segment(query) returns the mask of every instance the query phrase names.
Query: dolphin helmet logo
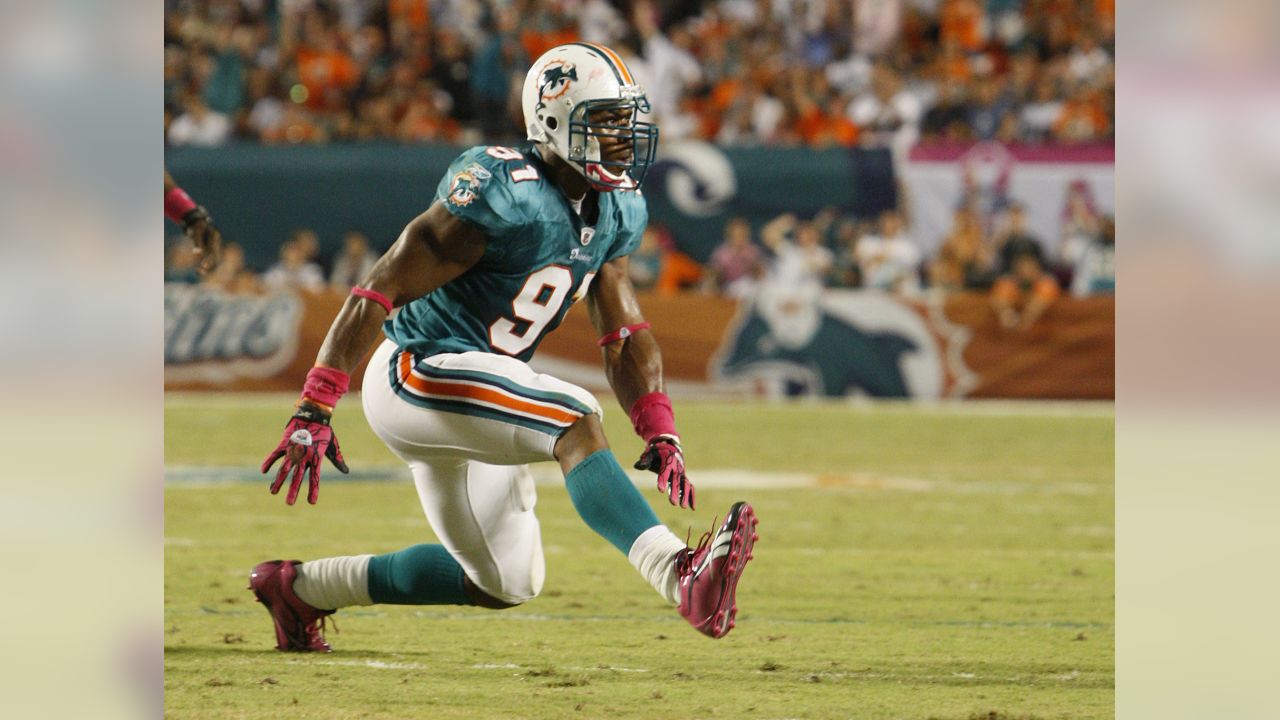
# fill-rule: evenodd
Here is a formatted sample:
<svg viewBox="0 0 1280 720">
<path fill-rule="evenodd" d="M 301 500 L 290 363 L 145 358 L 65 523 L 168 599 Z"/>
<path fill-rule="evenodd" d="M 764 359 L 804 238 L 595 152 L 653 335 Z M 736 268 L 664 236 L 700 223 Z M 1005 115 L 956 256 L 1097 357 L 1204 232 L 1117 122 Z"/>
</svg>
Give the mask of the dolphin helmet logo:
<svg viewBox="0 0 1280 720">
<path fill-rule="evenodd" d="M 574 64 L 563 60 L 556 59 L 548 63 L 542 70 L 539 80 L 539 99 L 543 104 L 561 97 L 568 91 L 570 84 L 579 78 Z"/>
</svg>

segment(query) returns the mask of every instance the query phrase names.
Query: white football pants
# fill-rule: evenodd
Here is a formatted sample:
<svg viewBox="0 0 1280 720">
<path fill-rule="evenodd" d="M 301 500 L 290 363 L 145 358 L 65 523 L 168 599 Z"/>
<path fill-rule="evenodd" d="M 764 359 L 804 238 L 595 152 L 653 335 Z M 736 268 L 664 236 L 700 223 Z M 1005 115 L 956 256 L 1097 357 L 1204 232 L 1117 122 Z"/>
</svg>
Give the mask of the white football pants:
<svg viewBox="0 0 1280 720">
<path fill-rule="evenodd" d="M 595 396 L 581 388 L 535 371 L 516 358 L 479 352 L 441 354 L 423 358 L 402 351 L 388 339 L 375 351 L 364 376 L 362 401 L 369 426 L 410 467 L 424 512 L 434 532 L 476 586 L 491 596 L 516 605 L 539 594 L 546 574 L 538 521 L 534 512 L 537 494 L 526 463 L 554 460 L 554 445 L 562 433 L 585 414 L 603 415 Z"/>
</svg>

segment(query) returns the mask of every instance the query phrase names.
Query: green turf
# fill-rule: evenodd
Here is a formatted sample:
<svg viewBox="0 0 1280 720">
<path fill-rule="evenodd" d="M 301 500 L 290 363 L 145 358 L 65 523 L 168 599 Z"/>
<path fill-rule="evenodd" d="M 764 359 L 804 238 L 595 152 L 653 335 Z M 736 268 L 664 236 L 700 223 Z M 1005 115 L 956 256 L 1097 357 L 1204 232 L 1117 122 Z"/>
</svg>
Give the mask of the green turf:
<svg viewBox="0 0 1280 720">
<path fill-rule="evenodd" d="M 340 612 L 330 656 L 285 655 L 272 650 L 271 620 L 245 589 L 247 569 L 260 559 L 387 551 L 432 539 L 409 483 L 326 483 L 318 506 L 287 508 L 258 484 L 171 485 L 166 488 L 166 716 L 178 718 L 568 718 L 1112 718 L 1114 694 L 1112 417 L 1108 411 L 923 409 L 901 406 L 797 405 L 767 406 L 679 403 L 694 484 L 700 467 L 822 474 L 822 486 L 809 489 L 700 490 L 698 512 L 676 511 L 649 495 L 661 518 L 683 532 L 691 524 L 700 532 L 736 498 L 750 498 L 761 517 L 760 544 L 740 588 L 740 623 L 729 637 L 716 642 L 695 633 L 644 584 L 620 555 L 581 524 L 561 487 L 539 488 L 539 509 L 549 570 L 543 595 L 527 605 L 499 613 L 469 608 L 374 607 Z M 174 396 L 166 401 L 166 461 L 169 466 L 255 466 L 276 441 L 289 407 L 289 398 Z M 390 469 L 397 463 L 368 431 L 355 402 L 343 405 L 335 425 L 353 469 Z M 639 450 L 621 412 L 608 407 L 607 432 L 626 459 Z"/>
</svg>

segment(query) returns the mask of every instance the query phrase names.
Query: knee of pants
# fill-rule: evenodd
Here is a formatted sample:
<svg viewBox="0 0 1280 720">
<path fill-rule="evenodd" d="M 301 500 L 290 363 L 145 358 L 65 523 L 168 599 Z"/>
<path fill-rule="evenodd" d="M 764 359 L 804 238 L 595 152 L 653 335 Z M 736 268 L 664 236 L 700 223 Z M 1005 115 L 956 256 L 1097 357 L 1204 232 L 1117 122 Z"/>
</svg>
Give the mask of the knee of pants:
<svg viewBox="0 0 1280 720">
<path fill-rule="evenodd" d="M 491 573 L 484 573 L 482 577 L 472 578 L 473 583 L 486 594 L 504 603 L 511 605 L 519 605 L 533 599 L 541 592 L 545 577 L 545 563 L 540 543 L 534 545 L 531 555 L 526 562 L 516 562 L 500 563 L 493 568 L 497 572 Z"/>
</svg>

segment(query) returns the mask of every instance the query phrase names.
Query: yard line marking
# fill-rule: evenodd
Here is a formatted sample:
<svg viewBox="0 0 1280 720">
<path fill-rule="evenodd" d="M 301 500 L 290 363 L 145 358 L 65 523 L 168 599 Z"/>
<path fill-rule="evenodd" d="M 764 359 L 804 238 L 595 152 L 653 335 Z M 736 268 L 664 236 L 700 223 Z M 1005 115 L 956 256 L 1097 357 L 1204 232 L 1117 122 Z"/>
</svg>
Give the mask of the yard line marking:
<svg viewBox="0 0 1280 720">
<path fill-rule="evenodd" d="M 354 660 L 347 661 L 341 660 L 288 660 L 288 664 L 341 666 L 348 667 L 366 667 L 376 669 L 405 670 L 428 670 L 429 666 L 411 662 L 391 662 L 375 660 L 366 660 L 362 661 Z"/>
<path fill-rule="evenodd" d="M 950 494 L 959 495 L 1055 495 L 1086 496 L 1109 495 L 1113 492 L 1111 483 L 1069 482 L 1037 482 L 1032 480 L 976 481 L 935 480 L 860 472 L 828 473 L 766 472 L 736 469 L 703 469 L 693 475 L 695 485 L 700 489 L 769 490 L 805 488 Z M 166 485 L 185 487 L 205 487 L 238 483 L 264 483 L 264 477 L 254 468 L 235 466 L 196 466 L 179 465 L 165 467 Z M 354 470 L 349 475 L 331 474 L 327 482 L 410 482 L 409 469 L 396 466 Z M 543 487 L 562 487 L 565 480 L 557 464 L 548 462 L 530 465 L 530 470 L 536 484 Z M 628 475 L 636 486 L 645 489 L 652 484 L 654 476 L 649 472 L 629 470 Z"/>
</svg>

